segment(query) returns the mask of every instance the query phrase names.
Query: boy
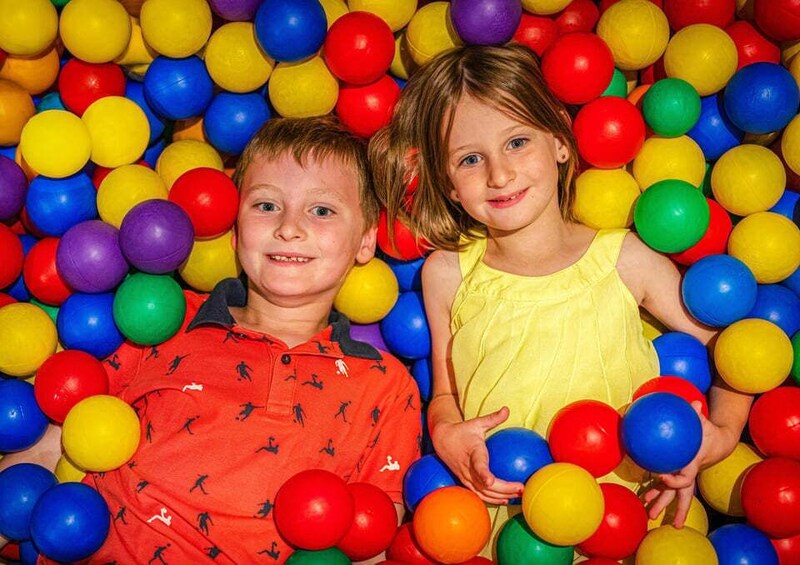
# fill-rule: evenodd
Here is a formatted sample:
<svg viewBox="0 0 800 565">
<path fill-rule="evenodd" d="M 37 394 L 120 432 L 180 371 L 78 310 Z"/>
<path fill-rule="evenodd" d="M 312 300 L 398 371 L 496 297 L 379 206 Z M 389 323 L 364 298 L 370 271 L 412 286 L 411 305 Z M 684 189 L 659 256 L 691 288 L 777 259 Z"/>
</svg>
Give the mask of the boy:
<svg viewBox="0 0 800 565">
<path fill-rule="evenodd" d="M 116 471 L 88 476 L 86 480 L 105 497 L 112 515 L 111 531 L 105 545 L 91 559 L 91 563 L 282 563 L 292 551 L 275 530 L 271 512 L 279 486 L 298 471 L 313 468 L 328 469 L 350 482 L 370 482 L 386 490 L 402 514 L 402 475 L 417 456 L 421 428 L 417 387 L 399 361 L 349 337 L 349 322 L 330 307 L 350 268 L 373 258 L 379 206 L 371 190 L 365 147 L 330 118 L 270 120 L 254 137 L 240 159 L 234 178 L 241 192 L 234 243 L 247 283 L 235 278 L 223 281 L 207 296 L 186 291 L 187 313 L 183 326 L 174 337 L 154 349 L 125 344 L 117 352 L 117 363 L 108 369 L 112 392 L 136 408 L 141 422 L 142 442 L 132 460 Z M 52 469 L 59 454 L 60 429 L 52 428 L 35 450 L 50 453 L 38 461 Z M 8 456 L 1 467 L 21 461 L 21 456 Z"/>
</svg>

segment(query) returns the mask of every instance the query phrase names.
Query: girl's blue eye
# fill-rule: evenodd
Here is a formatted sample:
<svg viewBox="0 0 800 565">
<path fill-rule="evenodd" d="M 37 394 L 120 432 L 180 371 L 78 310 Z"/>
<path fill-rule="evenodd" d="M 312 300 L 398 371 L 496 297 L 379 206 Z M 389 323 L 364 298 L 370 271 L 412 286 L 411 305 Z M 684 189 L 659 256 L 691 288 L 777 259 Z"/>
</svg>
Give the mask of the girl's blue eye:
<svg viewBox="0 0 800 565">
<path fill-rule="evenodd" d="M 517 149 L 522 147 L 526 144 L 528 140 L 525 138 L 516 138 L 512 140 L 511 140 L 509 144 L 512 149 Z"/>
<path fill-rule="evenodd" d="M 479 162 L 479 158 L 477 155 L 471 154 L 473 155 L 468 155 L 465 157 L 460 161 L 460 165 L 472 166 L 477 164 Z"/>
<path fill-rule="evenodd" d="M 334 213 L 331 209 L 324 206 L 315 206 L 312 210 L 312 214 L 318 217 L 329 217 Z"/>
<path fill-rule="evenodd" d="M 274 203 L 268 202 L 261 202 L 256 205 L 257 209 L 260 211 L 264 212 L 268 212 L 275 211 L 276 207 Z"/>
</svg>

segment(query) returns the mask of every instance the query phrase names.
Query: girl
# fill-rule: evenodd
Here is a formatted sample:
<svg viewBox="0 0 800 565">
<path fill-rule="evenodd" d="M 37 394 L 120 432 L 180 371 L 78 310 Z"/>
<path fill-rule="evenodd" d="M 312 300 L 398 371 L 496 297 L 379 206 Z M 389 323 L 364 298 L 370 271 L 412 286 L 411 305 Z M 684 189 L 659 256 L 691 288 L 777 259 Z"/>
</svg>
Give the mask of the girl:
<svg viewBox="0 0 800 565">
<path fill-rule="evenodd" d="M 445 53 L 418 71 L 406 85 L 391 125 L 374 137 L 370 150 L 378 193 L 387 209 L 390 227 L 398 217 L 436 249 L 427 259 L 423 271 L 423 290 L 432 339 L 433 396 L 428 409 L 429 428 L 436 452 L 465 485 L 490 504 L 496 531 L 508 514 L 498 511 L 521 492 L 523 485 L 499 480 L 490 473 L 484 436 L 496 427 L 523 426 L 546 436 L 549 423 L 559 408 L 581 399 L 597 399 L 619 409 L 629 402 L 636 387 L 660 373 L 653 345 L 643 335 L 638 306 L 642 306 L 670 328 L 692 334 L 707 344 L 715 332 L 695 322 L 680 305 L 680 273 L 669 259 L 647 247 L 637 236 L 622 229 L 596 231 L 575 222 L 573 211 L 573 179 L 579 159 L 568 112 L 545 86 L 535 54 L 519 44 L 501 47 L 469 46 Z M 698 469 L 727 457 L 739 440 L 752 398 L 729 389 L 718 381 L 710 391 L 711 421 L 703 420 L 704 438 L 697 458 L 678 474 L 661 476 L 661 484 L 644 495 L 654 518 L 677 496 L 676 527 L 684 525 Z M 420 182 L 413 196 L 405 194 L 408 177 L 415 174 Z M 602 479 L 626 482 L 634 488 L 644 477 L 623 476 Z"/>
</svg>

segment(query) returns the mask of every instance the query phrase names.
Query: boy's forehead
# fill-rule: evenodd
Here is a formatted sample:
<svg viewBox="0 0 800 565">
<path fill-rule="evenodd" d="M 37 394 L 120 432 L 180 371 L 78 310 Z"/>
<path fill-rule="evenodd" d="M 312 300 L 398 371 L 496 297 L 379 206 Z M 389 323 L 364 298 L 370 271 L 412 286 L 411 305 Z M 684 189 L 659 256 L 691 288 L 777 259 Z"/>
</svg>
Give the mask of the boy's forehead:
<svg viewBox="0 0 800 565">
<path fill-rule="evenodd" d="M 272 186 L 276 188 L 296 189 L 303 188 L 310 190 L 325 189 L 339 192 L 345 195 L 353 194 L 358 197 L 359 177 L 355 167 L 338 156 L 329 155 L 320 159 L 312 152 L 304 156 L 301 163 L 297 160 L 291 151 L 287 150 L 275 156 L 264 154 L 255 157 L 244 173 L 243 189 L 259 186 Z"/>
</svg>

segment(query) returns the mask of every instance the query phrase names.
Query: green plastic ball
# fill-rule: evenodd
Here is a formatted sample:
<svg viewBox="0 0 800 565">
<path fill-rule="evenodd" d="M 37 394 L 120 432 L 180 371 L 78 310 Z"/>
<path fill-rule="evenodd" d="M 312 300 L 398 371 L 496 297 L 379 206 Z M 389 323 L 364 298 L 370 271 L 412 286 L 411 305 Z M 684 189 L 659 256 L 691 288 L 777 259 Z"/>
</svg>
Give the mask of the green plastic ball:
<svg viewBox="0 0 800 565">
<path fill-rule="evenodd" d="M 627 96 L 627 81 L 625 76 L 620 70 L 615 68 L 610 82 L 601 96 L 612 96 L 624 98 Z"/>
<path fill-rule="evenodd" d="M 47 313 L 54 323 L 56 324 L 59 307 L 54 306 L 43 303 L 34 298 L 29 301 L 39 307 Z"/>
<path fill-rule="evenodd" d="M 334 547 L 328 549 L 316 551 L 308 550 L 296 550 L 287 560 L 285 565 L 350 565 L 352 561 L 340 550 Z"/>
<path fill-rule="evenodd" d="M 686 134 L 697 122 L 701 112 L 701 103 L 700 96 L 692 85 L 682 79 L 674 78 L 666 78 L 655 82 L 647 91 L 642 98 L 642 112 L 646 123 L 656 134 L 666 137 L 676 137 Z"/>
<path fill-rule="evenodd" d="M 559 546 L 548 543 L 537 536 L 530 528 L 526 522 L 523 514 L 517 514 L 506 522 L 498 535 L 497 542 L 497 558 L 499 565 L 515 565 L 523 563 L 538 563 L 552 565 L 571 565 L 573 561 L 573 546 Z"/>
<path fill-rule="evenodd" d="M 701 239 L 708 229 L 710 217 L 709 205 L 706 199 L 698 188 L 685 181 L 674 179 L 666 179 L 653 184 L 642 193 L 636 203 L 634 211 L 634 224 L 641 239 L 652 248 L 665 253 L 679 253 L 693 246 Z"/>
<path fill-rule="evenodd" d="M 791 340 L 793 348 L 793 365 L 791 370 L 791 374 L 797 384 L 800 385 L 800 332 L 797 332 Z"/>
<path fill-rule="evenodd" d="M 157 345 L 172 337 L 182 325 L 186 310 L 186 304 L 183 292 L 178 284 L 171 276 L 136 273 L 126 278 L 119 287 L 114 298 L 113 309 L 114 320 L 122 334 L 132 342 L 143 345 Z"/>
</svg>

